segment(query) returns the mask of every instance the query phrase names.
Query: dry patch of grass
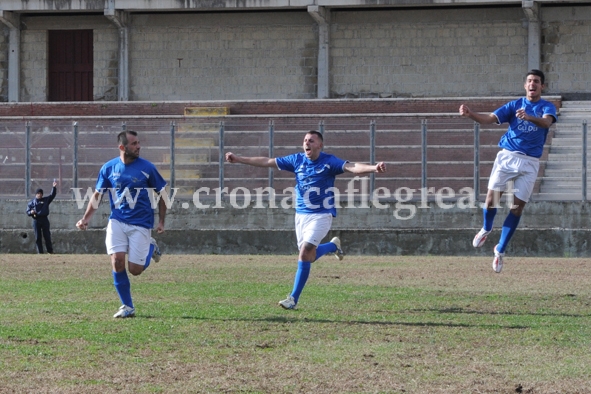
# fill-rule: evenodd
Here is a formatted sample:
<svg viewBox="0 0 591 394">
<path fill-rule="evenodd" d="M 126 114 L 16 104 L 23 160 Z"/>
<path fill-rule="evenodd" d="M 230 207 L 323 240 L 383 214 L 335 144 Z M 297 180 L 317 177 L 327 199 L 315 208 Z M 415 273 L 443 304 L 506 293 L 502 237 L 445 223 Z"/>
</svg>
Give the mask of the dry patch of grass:
<svg viewBox="0 0 591 394">
<path fill-rule="evenodd" d="M 140 276 L 131 278 L 137 318 L 116 321 L 111 317 L 120 304 L 112 285 L 108 256 L 97 255 L 0 255 L 0 296 L 4 303 L 0 311 L 0 393 L 25 392 L 96 393 L 127 392 L 280 393 L 303 392 L 328 393 L 516 393 L 591 393 L 591 356 L 588 350 L 591 333 L 591 259 L 508 258 L 503 273 L 493 274 L 488 257 L 348 257 L 341 263 L 327 256 L 313 265 L 310 279 L 296 311 L 284 311 L 275 304 L 290 291 L 296 264 L 291 256 L 216 256 L 168 255 Z"/>
</svg>

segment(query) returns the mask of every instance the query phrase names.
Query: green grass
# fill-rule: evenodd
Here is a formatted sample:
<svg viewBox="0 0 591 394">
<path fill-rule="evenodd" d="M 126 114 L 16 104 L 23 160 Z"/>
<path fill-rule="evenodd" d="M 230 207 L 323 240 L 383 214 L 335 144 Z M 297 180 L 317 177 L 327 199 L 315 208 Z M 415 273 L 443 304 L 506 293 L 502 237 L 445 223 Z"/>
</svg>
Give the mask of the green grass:
<svg viewBox="0 0 591 394">
<path fill-rule="evenodd" d="M 296 311 L 284 311 L 276 305 L 291 289 L 296 264 L 294 256 L 166 256 L 142 275 L 131 279 L 137 318 L 113 320 L 112 316 L 120 305 L 113 287 L 108 256 L 82 255 L 0 255 L 0 392 L 110 393 L 209 392 L 273 393 L 290 392 L 338 393 L 466 393 L 483 392 L 580 393 L 591 392 L 591 290 L 590 259 L 508 258 L 502 274 L 493 274 L 489 259 L 462 257 L 348 257 L 342 262 L 326 257 L 315 264 Z"/>
</svg>

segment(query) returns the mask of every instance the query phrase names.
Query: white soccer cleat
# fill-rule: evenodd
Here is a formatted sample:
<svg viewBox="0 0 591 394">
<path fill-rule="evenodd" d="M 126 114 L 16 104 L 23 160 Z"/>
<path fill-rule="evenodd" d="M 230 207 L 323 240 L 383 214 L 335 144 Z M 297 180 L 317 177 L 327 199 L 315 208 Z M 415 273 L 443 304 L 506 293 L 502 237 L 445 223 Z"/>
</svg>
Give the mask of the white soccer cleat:
<svg viewBox="0 0 591 394">
<path fill-rule="evenodd" d="M 290 295 L 288 295 L 286 299 L 281 301 L 277 304 L 280 304 L 278 305 L 285 309 L 296 309 L 296 303 L 294 298 Z"/>
<path fill-rule="evenodd" d="M 499 245 L 496 245 L 494 249 L 494 257 L 492 265 L 493 270 L 497 273 L 501 273 L 503 266 L 503 258 L 505 254 L 497 251 L 497 246 Z"/>
<path fill-rule="evenodd" d="M 117 318 L 123 318 L 134 317 L 135 315 L 135 308 L 130 307 L 125 305 L 122 305 L 119 309 L 117 313 L 112 317 Z"/>
<path fill-rule="evenodd" d="M 157 264 L 160 260 L 162 255 L 160 250 L 154 238 L 151 237 L 151 244 L 154 245 L 154 249 L 152 255 L 152 257 Z"/>
<path fill-rule="evenodd" d="M 341 243 L 339 238 L 337 237 L 333 237 L 330 242 L 335 244 L 337 248 L 337 249 L 334 253 L 335 257 L 340 261 L 343 260 L 344 256 L 344 254 L 342 250 L 341 249 Z"/>
<path fill-rule="evenodd" d="M 491 231 L 487 231 L 483 229 L 481 229 L 476 235 L 473 240 L 473 246 L 476 248 L 482 247 Z"/>
</svg>

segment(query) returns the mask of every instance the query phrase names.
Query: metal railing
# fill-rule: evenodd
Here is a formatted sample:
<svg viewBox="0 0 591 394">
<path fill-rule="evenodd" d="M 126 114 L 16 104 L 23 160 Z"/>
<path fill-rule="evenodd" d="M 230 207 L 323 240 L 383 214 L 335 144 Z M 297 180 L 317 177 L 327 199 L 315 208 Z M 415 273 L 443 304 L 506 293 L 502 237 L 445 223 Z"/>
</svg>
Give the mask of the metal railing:
<svg viewBox="0 0 591 394">
<path fill-rule="evenodd" d="M 369 194 L 381 188 L 416 190 L 425 199 L 442 189 L 458 190 L 469 188 L 475 199 L 482 199 L 481 191 L 486 190 L 487 177 L 481 177 L 481 173 L 489 173 L 498 148 L 496 144 L 507 127 L 483 126 L 453 114 L 379 115 L 372 114 L 364 117 L 332 116 L 322 119 L 305 116 L 229 116 L 215 120 L 183 117 L 149 117 L 131 120 L 81 119 L 76 121 L 35 119 L 24 122 L 10 121 L 0 133 L 0 198 L 30 198 L 37 187 L 49 189 L 54 178 L 59 181 L 58 197 L 72 198 L 72 189 L 93 189 L 101 164 L 118 155 L 116 147 L 116 135 L 127 128 L 138 131 L 142 147 L 141 155 L 156 165 L 171 187 L 179 190 L 177 198 L 189 198 L 200 187 L 219 188 L 221 194 L 225 188 L 246 187 L 253 189 L 258 187 L 281 188 L 293 184 L 293 175 L 270 169 L 262 171 L 252 167 L 226 164 L 224 155 L 228 151 L 249 156 L 280 156 L 301 151 L 301 142 L 306 131 L 314 129 L 324 132 L 326 152 L 353 161 L 372 163 L 383 161 L 389 166 L 387 174 L 369 175 Z M 586 162 L 587 158 L 587 126 L 585 121 L 582 125 L 581 193 L 573 193 L 573 200 L 587 200 Z M 343 183 L 351 180 L 352 176 L 343 175 Z"/>
</svg>

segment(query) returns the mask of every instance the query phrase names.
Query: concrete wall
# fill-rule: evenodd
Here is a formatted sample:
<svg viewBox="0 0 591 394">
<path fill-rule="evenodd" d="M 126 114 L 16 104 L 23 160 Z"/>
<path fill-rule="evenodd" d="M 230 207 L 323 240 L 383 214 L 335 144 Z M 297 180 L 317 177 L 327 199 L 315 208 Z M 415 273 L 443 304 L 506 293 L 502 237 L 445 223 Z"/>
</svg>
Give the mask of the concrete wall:
<svg viewBox="0 0 591 394">
<path fill-rule="evenodd" d="M 528 24 L 520 4 L 506 7 L 485 7 L 359 10 L 331 10 L 329 79 L 331 97 L 393 97 L 490 96 L 523 94 L 522 83 L 528 60 Z M 318 26 L 305 10 L 270 12 L 226 12 L 163 14 L 131 14 L 129 55 L 130 101 L 191 100 L 305 99 L 316 98 L 318 58 Z M 46 101 L 47 29 L 95 29 L 94 100 L 116 100 L 118 84 L 118 31 L 105 16 L 43 16 L 22 16 L 21 102 Z M 541 9 L 542 43 L 541 67 L 548 75 L 548 94 L 581 99 L 591 97 L 591 5 L 557 6 L 544 5 Z M 6 42 L 0 38 L 0 87 L 7 86 L 2 56 L 6 57 Z"/>
<path fill-rule="evenodd" d="M 0 28 L 0 102 L 8 102 L 8 57 L 9 35 L 9 29 L 5 25 L 1 25 Z"/>
<path fill-rule="evenodd" d="M 21 102 L 42 102 L 47 101 L 47 60 L 48 30 L 94 29 L 93 53 L 94 59 L 93 82 L 94 87 L 93 94 L 94 100 L 117 100 L 118 76 L 118 33 L 116 27 L 103 16 L 45 16 L 31 17 L 22 17 L 21 48 Z"/>
<path fill-rule="evenodd" d="M 522 81 L 527 68 L 527 31 L 522 22 L 524 15 L 520 7 L 503 8 L 483 8 L 404 10 L 338 11 L 333 13 L 331 37 L 331 55 L 332 97 L 428 97 L 434 94 L 445 96 L 510 94 L 523 94 Z"/>
<path fill-rule="evenodd" d="M 591 6 L 582 6 L 578 7 L 543 7 L 543 32 L 542 59 L 549 83 L 549 91 L 558 92 L 566 92 L 568 97 L 575 99 L 580 98 L 589 99 L 591 91 Z"/>
<path fill-rule="evenodd" d="M 307 12 L 187 14 L 183 15 L 134 15 L 132 19 L 131 37 L 130 72 L 131 78 L 130 99 L 135 101 L 152 100 L 164 97 L 168 100 L 196 100 L 286 98 L 310 99 L 316 97 L 317 37 L 316 25 Z"/>
<path fill-rule="evenodd" d="M 434 202 L 412 202 L 396 205 L 396 201 L 389 201 L 387 209 L 369 208 L 354 208 L 344 203 L 333 223 L 332 229 L 327 238 L 338 235 L 343 241 L 343 246 L 348 254 L 419 255 L 429 254 L 462 255 L 490 255 L 499 235 L 499 230 L 507 212 L 506 204 L 499 210 L 494 231 L 489 243 L 481 249 L 475 250 L 471 244 L 474 235 L 482 225 L 481 209 L 475 206 L 465 207 L 455 202 L 449 202 L 447 207 Z M 277 208 L 256 208 L 252 205 L 245 209 L 238 209 L 225 202 L 220 208 L 198 209 L 192 204 L 183 207 L 183 201 L 176 201 L 168 213 L 165 234 L 154 234 L 163 250 L 169 254 L 187 254 L 191 253 L 210 254 L 293 254 L 297 252 L 293 227 L 294 210 Z M 507 254 L 518 256 L 579 256 L 590 257 L 588 224 L 591 217 L 588 205 L 581 202 L 529 202 Z M 91 228 L 85 232 L 75 230 L 75 223 L 84 213 L 84 205 L 79 209 L 75 201 L 55 200 L 52 204 L 50 217 L 56 253 L 104 253 L 104 231 L 109 215 L 107 203 L 101 206 L 91 222 Z M 35 253 L 30 217 L 25 216 L 26 200 L 5 200 L 0 206 L 2 225 L 0 232 L 0 253 Z"/>
</svg>

